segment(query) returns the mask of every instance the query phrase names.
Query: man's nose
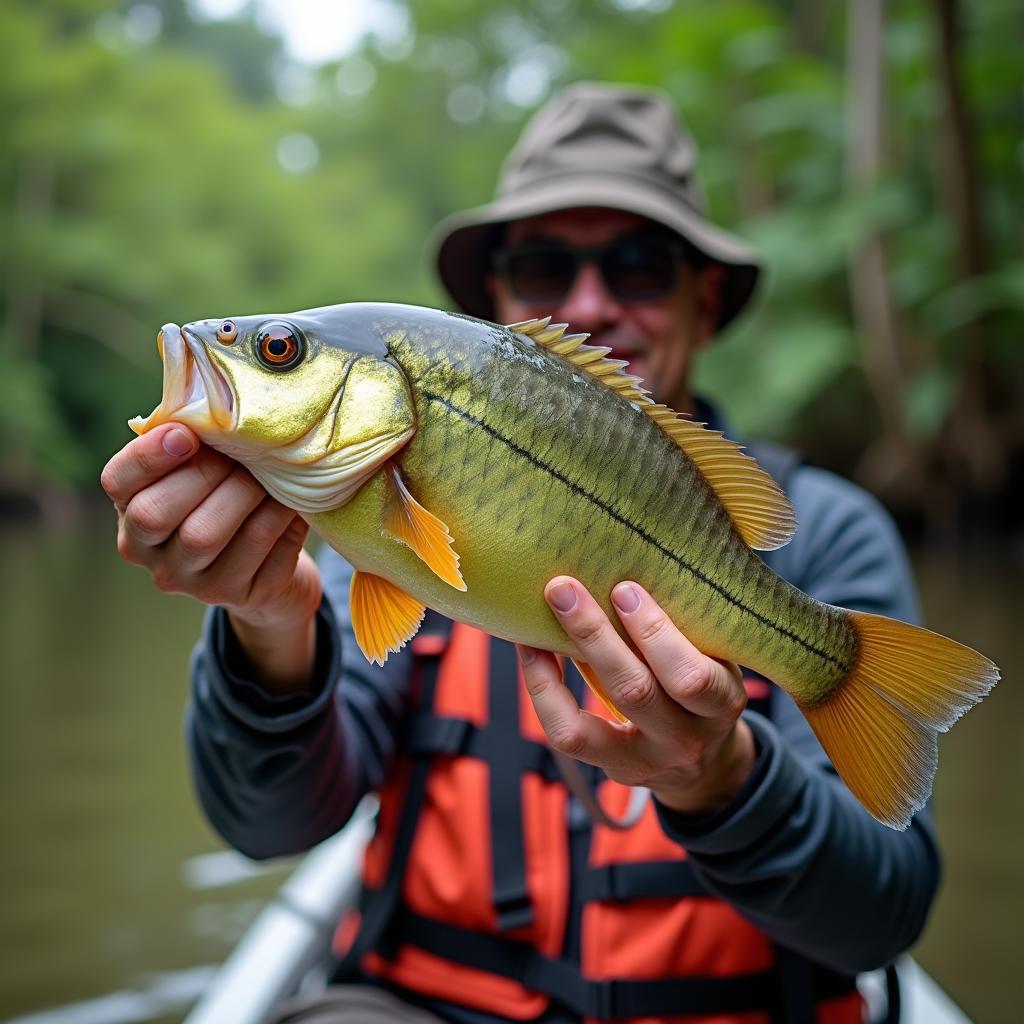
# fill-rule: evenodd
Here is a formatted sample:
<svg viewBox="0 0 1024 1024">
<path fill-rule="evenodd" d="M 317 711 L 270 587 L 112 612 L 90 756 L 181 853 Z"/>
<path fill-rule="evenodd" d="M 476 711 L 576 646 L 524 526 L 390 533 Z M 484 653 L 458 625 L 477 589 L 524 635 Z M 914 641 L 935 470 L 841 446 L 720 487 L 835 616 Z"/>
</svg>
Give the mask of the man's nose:
<svg viewBox="0 0 1024 1024">
<path fill-rule="evenodd" d="M 580 267 L 570 290 L 559 308 L 558 317 L 568 323 L 571 329 L 595 334 L 617 322 L 622 312 L 622 305 L 608 289 L 599 269 L 592 261 L 586 261 Z"/>
</svg>

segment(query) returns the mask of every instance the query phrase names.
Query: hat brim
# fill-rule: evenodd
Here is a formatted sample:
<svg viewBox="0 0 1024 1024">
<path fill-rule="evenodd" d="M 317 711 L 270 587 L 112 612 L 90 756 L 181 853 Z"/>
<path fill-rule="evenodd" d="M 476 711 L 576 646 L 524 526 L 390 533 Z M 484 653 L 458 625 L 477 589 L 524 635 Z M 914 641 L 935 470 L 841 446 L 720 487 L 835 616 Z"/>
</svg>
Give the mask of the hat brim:
<svg viewBox="0 0 1024 1024">
<path fill-rule="evenodd" d="M 472 316 L 493 321 L 493 303 L 486 286 L 495 227 L 511 221 L 563 209 L 593 207 L 622 210 L 643 216 L 675 231 L 712 260 L 726 268 L 717 328 L 721 329 L 738 314 L 753 293 L 761 269 L 757 253 L 737 237 L 705 220 L 698 212 L 656 192 L 636 185 L 635 180 L 573 174 L 557 181 L 450 216 L 439 224 L 434 236 L 435 261 L 441 281 L 461 309 Z"/>
</svg>

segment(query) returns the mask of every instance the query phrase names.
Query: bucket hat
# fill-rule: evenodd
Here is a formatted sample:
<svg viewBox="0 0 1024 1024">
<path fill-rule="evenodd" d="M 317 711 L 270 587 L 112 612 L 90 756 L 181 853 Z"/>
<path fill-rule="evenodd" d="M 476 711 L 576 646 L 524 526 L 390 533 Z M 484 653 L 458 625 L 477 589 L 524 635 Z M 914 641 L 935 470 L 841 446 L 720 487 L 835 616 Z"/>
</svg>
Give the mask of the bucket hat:
<svg viewBox="0 0 1024 1024">
<path fill-rule="evenodd" d="M 670 229 L 725 270 L 718 329 L 734 318 L 750 297 L 758 277 L 760 261 L 755 251 L 733 234 L 711 223 L 705 216 L 704 205 L 694 177 L 698 149 L 690 133 L 677 118 L 668 96 L 651 89 L 586 82 L 567 87 L 531 118 L 503 165 L 494 200 L 489 204 L 451 215 L 438 225 L 433 241 L 438 274 L 453 299 L 467 314 L 492 320 L 493 304 L 485 285 L 500 224 L 566 208 L 601 207 L 634 212 Z"/>
</svg>

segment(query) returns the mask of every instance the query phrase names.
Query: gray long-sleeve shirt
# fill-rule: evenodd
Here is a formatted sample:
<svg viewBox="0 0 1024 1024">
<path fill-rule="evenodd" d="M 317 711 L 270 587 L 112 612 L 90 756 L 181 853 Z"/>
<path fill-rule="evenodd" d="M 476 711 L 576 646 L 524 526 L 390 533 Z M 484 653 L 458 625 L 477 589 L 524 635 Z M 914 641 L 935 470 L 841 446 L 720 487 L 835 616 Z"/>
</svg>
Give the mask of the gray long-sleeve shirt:
<svg viewBox="0 0 1024 1024">
<path fill-rule="evenodd" d="M 898 833 L 872 820 L 839 779 L 806 722 L 787 695 L 773 687 L 771 719 L 746 711 L 758 748 L 758 760 L 748 783 L 727 809 L 700 820 L 657 807 L 665 833 L 685 847 L 710 891 L 731 904 L 774 940 L 834 969 L 850 973 L 876 968 L 903 952 L 920 934 L 939 881 L 939 857 L 928 812 L 919 813 L 907 831 Z M 278 701 L 265 695 L 254 682 L 223 611 L 212 609 L 193 661 L 193 688 L 187 723 L 195 785 L 210 821 L 230 844 L 257 859 L 302 851 L 341 828 L 363 794 L 380 784 L 392 766 L 400 723 L 409 706 L 409 648 L 391 657 L 382 669 L 367 664 L 355 644 L 347 604 L 348 565 L 329 548 L 320 557 L 326 595 L 318 615 L 318 653 L 312 692 Z M 892 522 L 876 501 L 857 487 L 821 470 L 800 466 L 787 484 L 800 526 L 791 543 L 766 557 L 774 569 L 801 589 L 823 601 L 915 621 L 919 614 L 905 554 Z M 483 1019 L 452 1007 L 449 1016 L 460 1021 Z"/>
</svg>

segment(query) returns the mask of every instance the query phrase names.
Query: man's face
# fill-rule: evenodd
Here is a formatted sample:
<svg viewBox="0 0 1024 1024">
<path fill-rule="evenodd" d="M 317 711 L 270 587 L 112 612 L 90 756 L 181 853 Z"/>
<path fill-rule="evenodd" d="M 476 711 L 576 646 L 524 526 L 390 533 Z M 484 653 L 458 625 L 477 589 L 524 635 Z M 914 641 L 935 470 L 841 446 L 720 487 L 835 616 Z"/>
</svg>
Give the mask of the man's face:
<svg viewBox="0 0 1024 1024">
<path fill-rule="evenodd" d="M 590 333 L 589 343 L 612 347 L 611 357 L 629 360 L 629 371 L 642 377 L 657 399 L 686 412 L 690 406 L 687 379 L 691 355 L 712 336 L 717 315 L 721 268 L 712 264 L 700 270 L 681 264 L 666 292 L 654 298 L 622 299 L 611 291 L 595 261 L 583 260 L 569 289 L 560 300 L 535 301 L 516 295 L 502 272 L 493 272 L 490 278 L 497 322 L 510 323 L 550 315 L 553 322 L 568 322 L 570 330 Z M 551 242 L 584 248 L 599 248 L 623 238 L 658 230 L 649 220 L 627 212 L 601 208 L 578 208 L 553 212 L 509 223 L 504 243 L 506 248 L 526 243 Z"/>
</svg>

